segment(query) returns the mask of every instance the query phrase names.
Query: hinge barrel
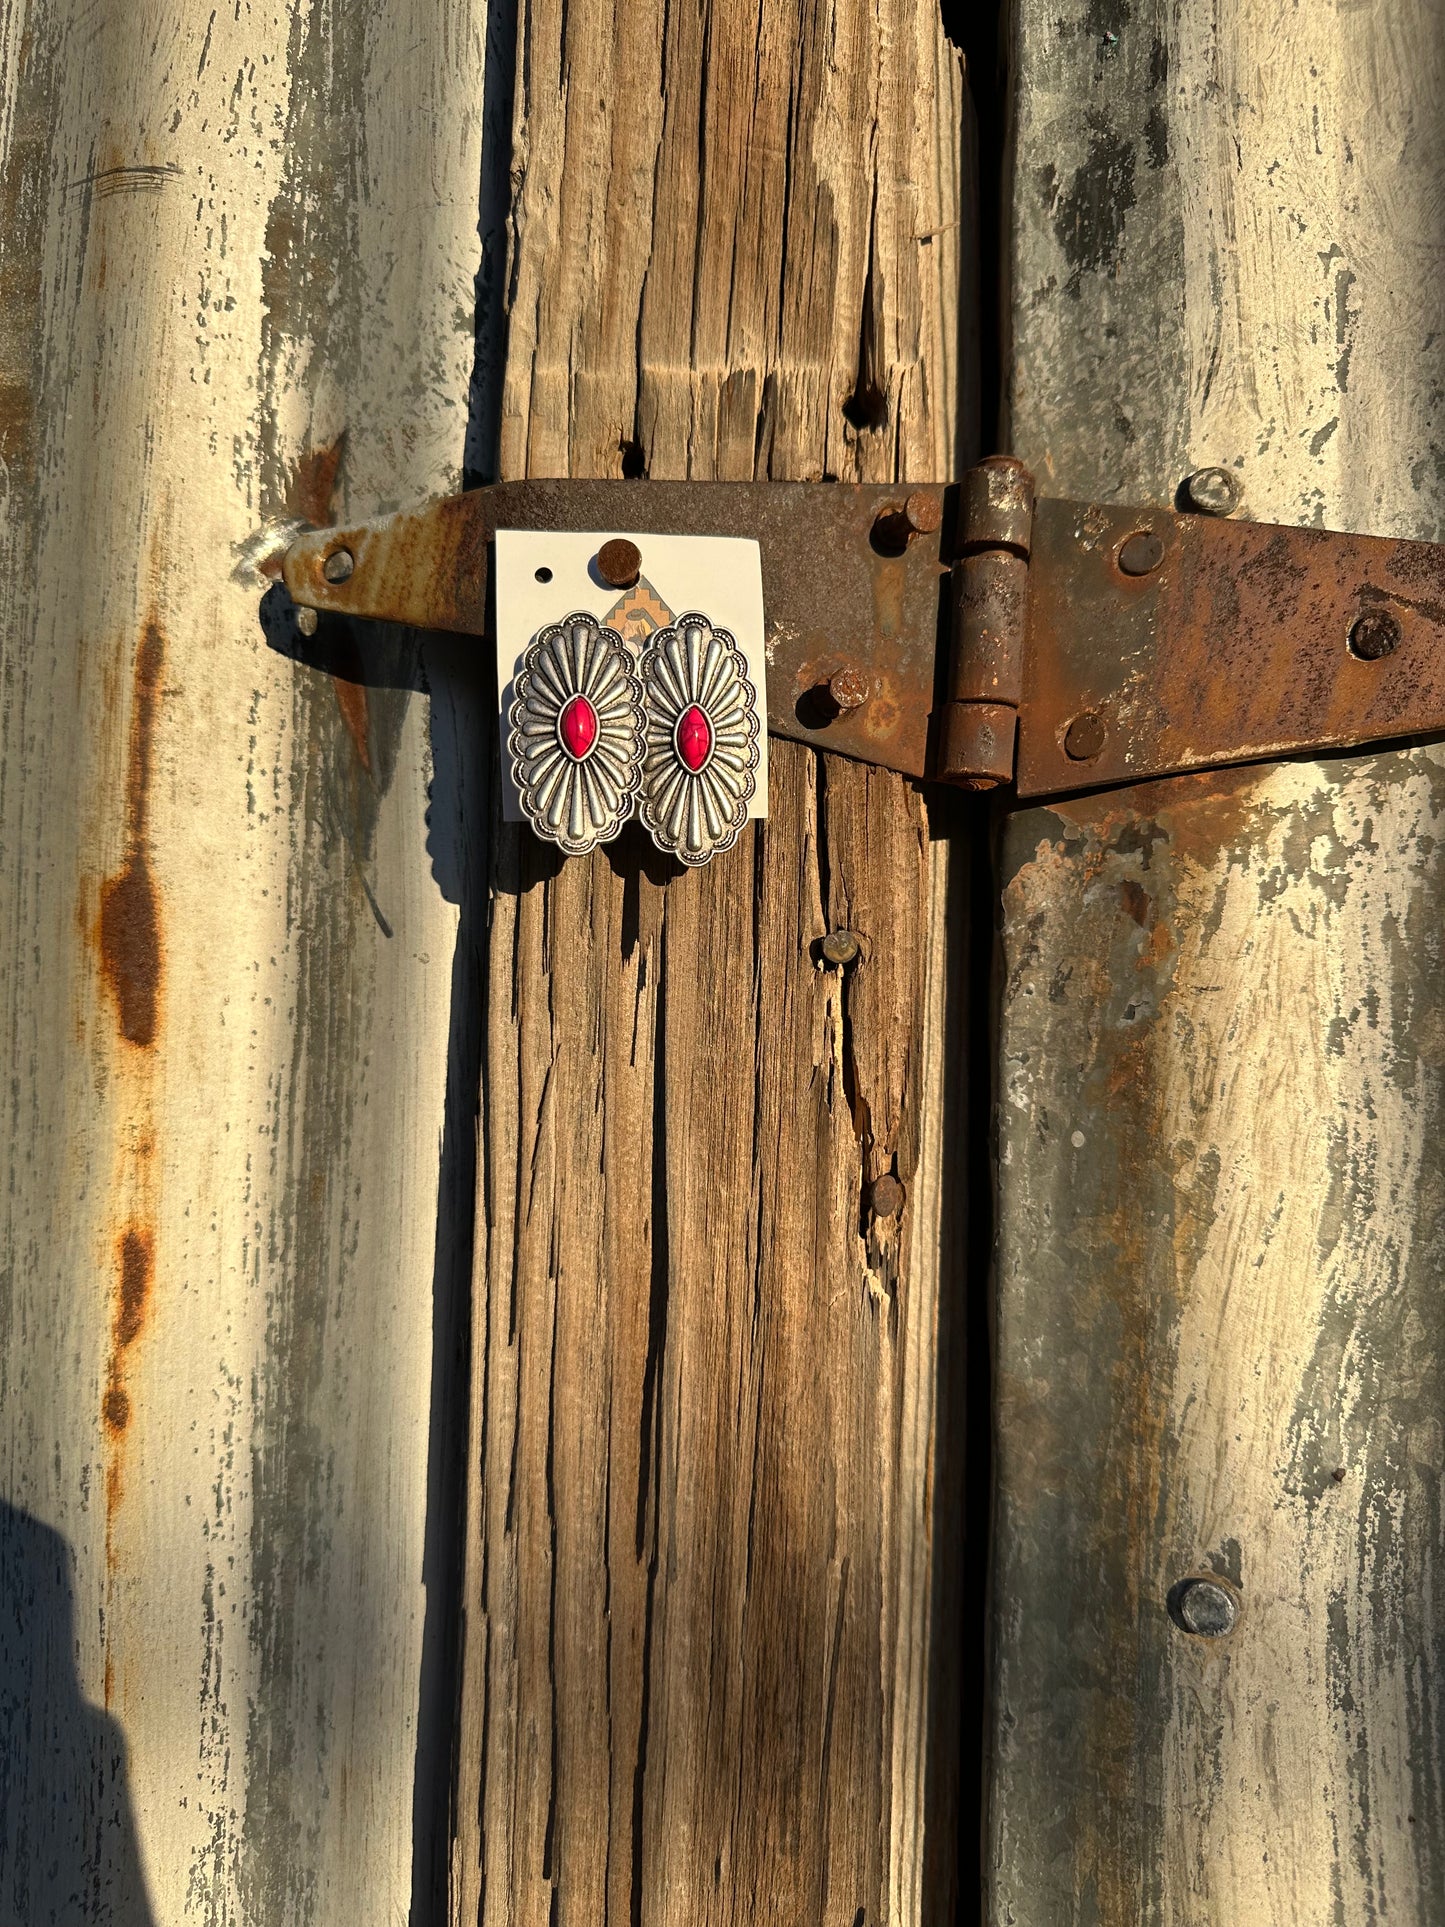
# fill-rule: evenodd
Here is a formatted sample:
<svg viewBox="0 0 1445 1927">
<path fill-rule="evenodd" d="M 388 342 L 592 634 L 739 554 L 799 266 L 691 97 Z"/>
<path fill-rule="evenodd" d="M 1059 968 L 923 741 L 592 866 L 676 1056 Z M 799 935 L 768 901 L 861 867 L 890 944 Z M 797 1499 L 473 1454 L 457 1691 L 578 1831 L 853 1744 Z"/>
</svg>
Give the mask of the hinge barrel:
<svg viewBox="0 0 1445 1927">
<path fill-rule="evenodd" d="M 1029 606 L 1029 573 L 1034 505 L 1034 479 L 1020 461 L 996 456 L 967 471 L 961 486 L 957 557 L 952 565 L 950 647 L 943 713 L 940 720 L 936 774 L 942 780 L 975 789 L 990 789 L 1013 780 Z"/>
</svg>

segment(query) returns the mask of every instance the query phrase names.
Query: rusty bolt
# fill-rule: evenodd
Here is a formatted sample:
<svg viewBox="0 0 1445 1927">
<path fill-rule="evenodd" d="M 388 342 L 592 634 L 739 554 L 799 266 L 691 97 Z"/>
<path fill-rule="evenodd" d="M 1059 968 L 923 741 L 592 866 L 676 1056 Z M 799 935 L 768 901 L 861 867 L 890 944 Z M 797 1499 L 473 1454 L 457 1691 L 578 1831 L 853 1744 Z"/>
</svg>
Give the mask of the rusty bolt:
<svg viewBox="0 0 1445 1927">
<path fill-rule="evenodd" d="M 636 544 L 624 538 L 613 538 L 603 544 L 596 558 L 598 572 L 608 586 L 620 590 L 630 588 L 637 583 L 641 570 L 641 554 Z"/>
<path fill-rule="evenodd" d="M 860 955 L 861 943 L 859 935 L 850 929 L 840 928 L 830 932 L 823 938 L 821 948 L 826 962 L 841 968 L 854 963 Z"/>
<path fill-rule="evenodd" d="M 312 637 L 317 633 L 319 623 L 318 612 L 312 607 L 301 605 L 296 608 L 296 621 L 298 630 L 303 636 Z"/>
<path fill-rule="evenodd" d="M 341 584 L 349 579 L 354 569 L 354 558 L 349 550 L 343 547 L 333 551 L 327 556 L 323 565 L 323 574 L 327 582 L 333 584 Z"/>
<path fill-rule="evenodd" d="M 1118 566 L 1123 573 L 1132 577 L 1144 576 L 1158 568 L 1164 557 L 1164 545 L 1160 536 L 1152 531 L 1137 531 L 1125 540 L 1118 554 Z"/>
<path fill-rule="evenodd" d="M 1083 712 L 1072 720 L 1067 729 L 1064 740 L 1065 752 L 1071 760 L 1079 762 L 1091 761 L 1101 753 L 1107 737 L 1107 729 L 1103 719 L 1093 712 Z"/>
<path fill-rule="evenodd" d="M 904 513 L 910 531 L 917 534 L 935 533 L 941 526 L 942 514 L 942 502 L 938 495 L 922 490 L 918 490 L 909 494 L 905 502 Z"/>
<path fill-rule="evenodd" d="M 1185 493 L 1189 506 L 1197 512 L 1218 516 L 1227 516 L 1239 505 L 1241 492 L 1238 478 L 1229 470 L 1215 465 L 1198 470 L 1189 476 L 1185 483 Z"/>
<path fill-rule="evenodd" d="M 1233 1590 L 1216 1579 L 1192 1578 L 1182 1582 L 1172 1590 L 1170 1601 L 1171 1615 L 1183 1630 L 1202 1637 L 1220 1637 L 1231 1632 L 1237 1622 L 1239 1607 Z"/>
<path fill-rule="evenodd" d="M 830 679 L 827 686 L 829 695 L 839 713 L 847 713 L 858 709 L 867 701 L 871 691 L 870 681 L 862 671 L 853 665 L 836 672 Z"/>
<path fill-rule="evenodd" d="M 1356 619 L 1349 633 L 1348 644 L 1351 654 L 1362 660 L 1372 662 L 1388 656 L 1398 647 L 1402 637 L 1400 625 L 1393 615 L 1382 609 L 1369 610 Z"/>
<path fill-rule="evenodd" d="M 903 1207 L 905 1196 L 904 1187 L 897 1177 L 888 1172 L 874 1180 L 869 1191 L 869 1204 L 872 1215 L 876 1218 L 892 1219 L 899 1216 Z"/>
</svg>

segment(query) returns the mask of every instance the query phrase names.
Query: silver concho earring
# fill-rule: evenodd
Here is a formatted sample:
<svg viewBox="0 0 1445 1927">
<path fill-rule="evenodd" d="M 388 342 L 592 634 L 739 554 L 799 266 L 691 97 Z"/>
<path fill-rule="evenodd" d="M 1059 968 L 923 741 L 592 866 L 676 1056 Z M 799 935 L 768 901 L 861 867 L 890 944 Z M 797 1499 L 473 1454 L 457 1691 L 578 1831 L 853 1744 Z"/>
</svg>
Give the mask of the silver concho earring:
<svg viewBox="0 0 1445 1927">
<path fill-rule="evenodd" d="M 692 866 L 734 845 L 747 817 L 759 760 L 757 700 L 745 657 L 731 633 L 715 627 L 705 615 L 694 611 L 680 616 L 652 636 L 641 658 L 645 729 L 638 813 L 657 845 Z"/>
<path fill-rule="evenodd" d="M 621 636 L 581 611 L 541 630 L 529 645 L 515 677 L 508 746 L 522 809 L 536 832 L 570 854 L 583 854 L 616 836 L 634 809 L 643 749 L 642 689 Z"/>
</svg>

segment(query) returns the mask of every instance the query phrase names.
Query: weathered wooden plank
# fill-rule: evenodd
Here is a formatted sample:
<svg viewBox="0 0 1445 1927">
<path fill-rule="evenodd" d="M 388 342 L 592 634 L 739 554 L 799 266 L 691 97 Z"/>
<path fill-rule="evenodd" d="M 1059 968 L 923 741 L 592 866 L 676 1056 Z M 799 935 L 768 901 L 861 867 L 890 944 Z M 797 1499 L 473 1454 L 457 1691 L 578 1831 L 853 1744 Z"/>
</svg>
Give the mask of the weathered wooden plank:
<svg viewBox="0 0 1445 1927">
<path fill-rule="evenodd" d="M 938 1421 L 943 1003 L 948 858 L 931 850 L 926 804 L 898 778 L 773 744 L 769 822 L 703 873 L 679 874 L 628 839 L 587 861 L 555 862 L 533 841 L 495 825 L 479 1249 L 457 1911 L 464 1921 L 907 1920 L 942 1917 L 950 1905 L 957 1736 L 949 1696 L 947 1552 L 936 1540 L 951 1488 L 933 1480 Z M 958 291 L 967 225 L 961 65 L 931 8 L 849 0 L 823 17 L 797 5 L 578 7 L 545 0 L 518 23 L 505 333 L 483 343 L 483 366 L 497 366 L 500 473 L 871 479 L 949 475 L 973 440 Z M 820 966 L 817 941 L 837 923 L 864 933 L 866 958 L 848 977 Z M 871 1180 L 888 1171 L 908 1187 L 902 1223 L 869 1213 Z"/>
<path fill-rule="evenodd" d="M 1445 1796 L 1438 1726 L 1445 1634 L 1438 1608 L 1445 1332 L 1439 1311 L 1440 849 L 1445 753 L 1419 749 L 1167 782 L 1008 817 L 1002 851 L 1004 981 L 999 1049 L 998 1514 L 993 1619 L 989 1919 L 1002 1922 L 1432 1923 L 1445 1913 Z M 1414 1 L 1383 10 L 1020 3 L 1013 261 L 1013 444 L 1057 492 L 1166 502 L 1201 463 L 1237 467 L 1249 514 L 1440 539 L 1445 355 L 1427 275 L 1445 184 L 1438 104 L 1445 50 L 1435 10 Z M 1241 1601 L 1234 1633 L 1202 1640 L 1170 1618 L 1170 1590 L 1196 1572 L 1220 1574 Z"/>
<path fill-rule="evenodd" d="M 345 433 L 338 502 L 378 507 L 455 481 L 463 444 L 479 160 L 481 7 L 281 3 L 222 9 L 188 0 L 90 6 L 34 0 L 5 10 L 0 88 L 0 447 L 5 499 L 0 735 L 0 971 L 6 1039 L 0 1201 L 0 1916 L 9 1921 L 373 1921 L 402 1919 L 425 1876 L 413 1830 L 426 1516 L 440 1149 L 456 917 L 427 861 L 428 717 L 407 692 L 334 685 L 265 646 L 255 577 L 233 578 L 238 548 L 268 516 L 328 509 L 324 450 Z M 433 820 L 456 813 L 440 767 Z"/>
</svg>

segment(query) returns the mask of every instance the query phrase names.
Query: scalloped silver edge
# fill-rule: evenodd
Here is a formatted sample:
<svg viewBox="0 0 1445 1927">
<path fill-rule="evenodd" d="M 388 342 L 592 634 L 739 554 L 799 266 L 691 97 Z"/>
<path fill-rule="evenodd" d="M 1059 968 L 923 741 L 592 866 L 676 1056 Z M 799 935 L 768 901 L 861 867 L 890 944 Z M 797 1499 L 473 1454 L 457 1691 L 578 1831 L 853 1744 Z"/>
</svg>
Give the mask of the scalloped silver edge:
<svg viewBox="0 0 1445 1927">
<path fill-rule="evenodd" d="M 694 868 L 735 844 L 748 818 L 748 805 L 756 789 L 760 726 L 758 695 L 744 654 L 731 632 L 714 625 L 703 611 L 688 611 L 649 638 L 640 666 L 645 721 L 637 812 L 656 845 Z M 688 770 L 676 748 L 676 730 L 683 714 L 695 702 L 707 717 L 713 738 L 709 757 L 697 774 Z M 706 653 L 694 669 L 685 658 L 687 628 L 705 629 L 708 642 L 718 644 L 722 659 L 709 681 Z M 730 720 L 725 739 L 717 708 L 734 686 L 739 700 L 727 708 L 723 717 Z M 702 837 L 690 841 L 686 834 L 689 818 Z M 708 822 L 707 800 L 712 802 L 713 827 Z M 719 689 L 716 676 L 725 673 L 727 682 Z"/>
<path fill-rule="evenodd" d="M 615 837 L 634 812 L 637 800 L 645 727 L 642 685 L 622 637 L 587 611 L 576 611 L 540 630 L 524 652 L 514 678 L 514 699 L 507 715 L 511 726 L 507 743 L 513 778 L 524 814 L 535 833 L 570 855 L 582 855 Z M 584 694 L 593 705 L 598 725 L 596 741 L 584 759 L 574 760 L 560 742 L 560 716 L 574 694 Z M 568 647 L 579 627 L 589 634 L 588 648 L 601 644 L 601 651 L 580 663 Z M 611 671 L 603 692 L 622 682 L 621 696 L 602 707 L 595 696 L 602 678 Z M 565 784 L 565 813 L 555 809 L 557 782 Z M 556 744 L 555 758 L 538 749 L 551 734 Z M 580 794 L 583 827 L 578 831 Z M 606 753 L 595 768 L 599 747 Z"/>
</svg>

